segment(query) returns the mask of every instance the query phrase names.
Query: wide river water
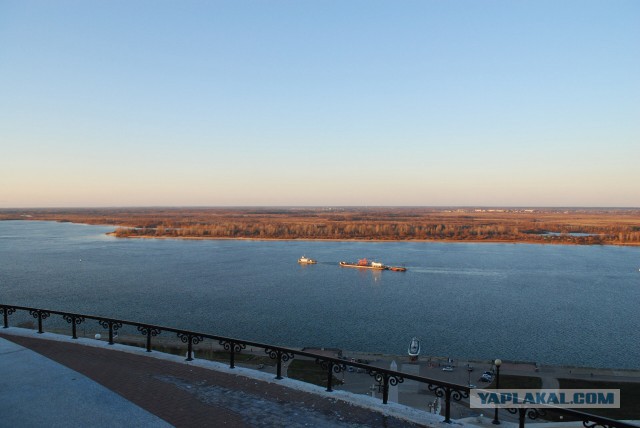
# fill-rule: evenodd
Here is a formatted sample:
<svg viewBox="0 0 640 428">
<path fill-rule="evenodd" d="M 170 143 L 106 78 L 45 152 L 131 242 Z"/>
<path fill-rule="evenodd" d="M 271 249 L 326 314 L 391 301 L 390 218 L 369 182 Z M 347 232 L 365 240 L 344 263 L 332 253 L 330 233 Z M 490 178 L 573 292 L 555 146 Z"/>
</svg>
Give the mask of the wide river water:
<svg viewBox="0 0 640 428">
<path fill-rule="evenodd" d="M 405 355 L 411 336 L 421 338 L 423 354 L 456 358 L 519 360 L 550 364 L 629 368 L 640 368 L 640 248 L 480 243 L 272 241 L 118 239 L 104 235 L 114 227 L 31 221 L 1 221 L 0 226 L 0 303 L 79 312 L 152 323 L 292 347 L 312 346 Z M 362 257 L 408 268 L 406 273 L 340 268 L 337 263 L 342 260 L 353 261 Z M 303 254 L 318 260 L 318 265 L 302 266 L 295 261 Z"/>
</svg>

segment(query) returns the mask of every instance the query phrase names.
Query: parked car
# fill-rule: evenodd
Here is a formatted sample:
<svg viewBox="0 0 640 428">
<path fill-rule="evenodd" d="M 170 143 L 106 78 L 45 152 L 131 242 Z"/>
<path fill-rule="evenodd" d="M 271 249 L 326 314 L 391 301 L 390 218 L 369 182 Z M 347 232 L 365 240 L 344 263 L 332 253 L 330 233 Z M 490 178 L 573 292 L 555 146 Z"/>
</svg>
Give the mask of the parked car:
<svg viewBox="0 0 640 428">
<path fill-rule="evenodd" d="M 446 366 L 442 368 L 442 371 L 451 372 L 453 371 L 453 367 L 451 366 Z"/>
<path fill-rule="evenodd" d="M 493 372 L 489 371 L 484 371 L 483 374 L 484 375 L 490 376 L 491 377 L 493 376 Z"/>
<path fill-rule="evenodd" d="M 485 374 L 483 374 L 480 378 L 481 381 L 484 382 L 492 382 L 493 378 L 493 376 Z"/>
</svg>

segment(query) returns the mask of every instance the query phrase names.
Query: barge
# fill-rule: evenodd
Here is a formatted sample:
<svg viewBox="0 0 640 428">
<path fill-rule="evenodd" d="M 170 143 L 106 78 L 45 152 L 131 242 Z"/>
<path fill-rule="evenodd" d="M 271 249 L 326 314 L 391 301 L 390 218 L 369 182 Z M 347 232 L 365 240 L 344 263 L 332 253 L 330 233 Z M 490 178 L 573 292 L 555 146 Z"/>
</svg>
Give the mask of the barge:
<svg viewBox="0 0 640 428">
<path fill-rule="evenodd" d="M 367 269 L 384 270 L 388 268 L 381 263 L 370 261 L 365 258 L 360 260 L 356 263 L 342 261 L 338 263 L 340 266 L 345 267 L 362 268 Z"/>
<path fill-rule="evenodd" d="M 399 272 L 403 272 L 407 269 L 403 267 L 391 266 L 387 266 L 379 262 L 369 261 L 366 258 L 358 260 L 356 263 L 343 261 L 339 262 L 340 267 L 347 267 L 364 269 L 383 270 L 389 270 Z"/>
</svg>

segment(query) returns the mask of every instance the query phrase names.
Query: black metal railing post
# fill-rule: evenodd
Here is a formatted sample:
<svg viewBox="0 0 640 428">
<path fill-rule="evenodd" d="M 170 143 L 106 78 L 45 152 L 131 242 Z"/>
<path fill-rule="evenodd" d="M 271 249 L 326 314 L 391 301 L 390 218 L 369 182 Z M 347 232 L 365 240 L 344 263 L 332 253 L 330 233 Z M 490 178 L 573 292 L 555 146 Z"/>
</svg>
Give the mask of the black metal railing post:
<svg viewBox="0 0 640 428">
<path fill-rule="evenodd" d="M 330 362 L 328 363 L 327 374 L 327 387 L 326 391 L 329 392 L 333 392 L 332 388 L 333 374 L 334 363 Z"/>
<path fill-rule="evenodd" d="M 451 401 L 454 400 L 460 402 L 464 398 L 469 398 L 469 394 L 470 388 L 457 385 L 447 384 L 444 385 L 440 384 L 434 384 L 428 383 L 428 390 L 434 392 L 435 396 L 444 399 L 445 403 L 445 420 L 442 422 L 451 423 Z"/>
<path fill-rule="evenodd" d="M 346 370 L 346 364 L 341 362 L 337 362 L 330 359 L 324 359 L 316 357 L 315 363 L 321 365 L 321 368 L 327 372 L 327 387 L 326 392 L 332 392 L 333 390 L 332 388 L 333 384 L 334 374 L 337 374 Z"/>
<path fill-rule="evenodd" d="M 219 344 L 223 346 L 225 350 L 230 353 L 230 367 L 231 369 L 235 368 L 235 354 L 240 353 L 242 349 L 246 349 L 246 345 L 235 341 L 219 340 Z"/>
<path fill-rule="evenodd" d="M 137 327 L 137 328 L 139 332 L 146 336 L 146 351 L 148 352 L 152 352 L 151 347 L 151 338 L 157 336 L 162 331 L 158 328 L 157 328 L 150 326 L 145 325 L 141 325 Z"/>
<path fill-rule="evenodd" d="M 445 418 L 444 422 L 447 423 L 451 423 L 450 415 L 451 411 L 451 395 L 452 391 L 451 388 L 445 388 Z"/>
<path fill-rule="evenodd" d="M 387 404 L 388 402 L 389 388 L 389 375 L 385 373 L 383 375 L 383 404 Z"/>
<path fill-rule="evenodd" d="M 279 349 L 277 352 L 277 374 L 276 379 L 280 380 L 281 378 L 282 380 L 282 353 Z"/>
<path fill-rule="evenodd" d="M 38 333 L 40 334 L 44 333 L 43 330 L 42 325 L 42 321 L 50 316 L 50 312 L 38 309 L 34 309 L 29 311 L 32 316 L 38 320 Z"/>
<path fill-rule="evenodd" d="M 78 318 L 72 316 L 71 318 L 72 332 L 72 337 L 73 339 L 77 339 L 77 338 L 76 319 Z"/>
<path fill-rule="evenodd" d="M 271 359 L 277 359 L 277 374 L 276 379 L 278 380 L 282 379 L 282 362 L 286 362 L 290 359 L 294 358 L 294 354 L 292 352 L 284 351 L 280 349 L 276 349 L 267 347 L 265 347 L 265 353 L 269 355 Z"/>
<path fill-rule="evenodd" d="M 230 342 L 230 367 L 231 369 L 235 368 L 235 346 L 234 342 Z"/>
<path fill-rule="evenodd" d="M 108 344 L 113 346 L 114 342 L 114 331 L 116 331 L 121 328 L 123 324 L 120 322 L 109 320 L 99 320 L 99 323 L 103 328 L 108 329 L 109 339 Z"/>
<path fill-rule="evenodd" d="M 108 344 L 113 346 L 114 342 L 114 332 L 117 332 L 123 325 L 122 323 L 118 322 L 111 322 L 109 326 L 109 340 Z"/>
<path fill-rule="evenodd" d="M 529 419 L 534 420 L 546 414 L 545 410 L 536 408 L 530 409 L 522 407 L 523 408 L 507 408 L 506 411 L 510 413 L 515 415 L 517 412 L 519 423 L 519 428 L 524 428 L 525 426 L 527 415 Z M 596 424 L 603 427 L 607 424 L 602 425 Z"/>
<path fill-rule="evenodd" d="M 77 339 L 77 330 L 76 326 L 82 323 L 86 319 L 82 316 L 79 316 L 75 314 L 65 314 L 67 315 L 63 315 L 63 319 L 72 325 L 72 337 L 73 339 Z"/>
<path fill-rule="evenodd" d="M 193 359 L 192 354 L 193 356 L 193 345 L 199 343 L 204 340 L 203 336 L 197 335 L 191 333 L 185 332 L 178 332 L 177 335 L 183 343 L 187 343 L 188 348 L 186 361 L 192 361 Z"/>
<path fill-rule="evenodd" d="M 519 428 L 523 428 L 525 427 L 525 423 L 526 411 L 528 409 L 523 408 L 519 408 L 518 410 L 519 414 Z"/>
<path fill-rule="evenodd" d="M 404 382 L 404 378 L 401 374 L 394 372 L 386 370 L 385 371 L 377 370 L 372 368 L 367 370 L 367 371 L 371 377 L 372 375 L 377 382 L 379 390 L 382 389 L 383 399 L 383 404 L 388 404 L 389 387 L 398 385 L 400 383 Z"/>
<path fill-rule="evenodd" d="M 4 324 L 3 328 L 9 328 L 8 317 L 10 315 L 14 313 L 16 309 L 11 307 L 5 306 L 1 306 L 0 309 L 2 311 Z"/>
</svg>

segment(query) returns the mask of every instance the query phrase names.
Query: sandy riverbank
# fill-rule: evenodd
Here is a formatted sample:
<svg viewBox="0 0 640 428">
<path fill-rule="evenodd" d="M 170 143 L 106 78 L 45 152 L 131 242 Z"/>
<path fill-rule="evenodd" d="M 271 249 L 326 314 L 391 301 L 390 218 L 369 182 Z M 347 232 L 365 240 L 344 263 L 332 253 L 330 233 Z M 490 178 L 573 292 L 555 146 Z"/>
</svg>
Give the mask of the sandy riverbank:
<svg viewBox="0 0 640 428">
<path fill-rule="evenodd" d="M 612 246 L 621 246 L 640 247 L 640 242 L 636 243 L 584 244 L 571 242 L 555 241 L 544 242 L 533 240 L 505 240 L 489 239 L 477 240 L 429 239 L 377 239 L 373 238 L 369 239 L 336 239 L 314 238 L 270 238 L 222 237 L 201 237 L 179 236 L 158 236 L 142 235 L 118 236 L 115 231 L 106 233 L 106 235 L 121 239 L 157 239 L 180 240 L 193 240 L 197 241 L 206 240 L 254 241 L 270 241 L 333 242 L 374 242 L 379 243 L 388 242 L 392 243 L 403 242 L 430 243 L 489 243 L 512 244 L 547 245 L 565 245 L 576 246 L 589 245 Z"/>
</svg>

